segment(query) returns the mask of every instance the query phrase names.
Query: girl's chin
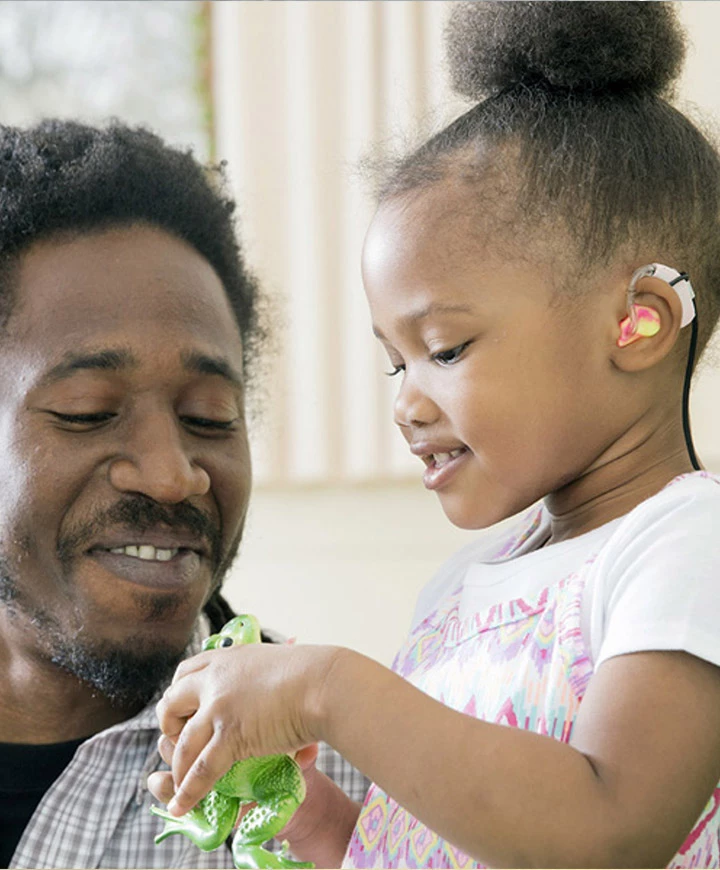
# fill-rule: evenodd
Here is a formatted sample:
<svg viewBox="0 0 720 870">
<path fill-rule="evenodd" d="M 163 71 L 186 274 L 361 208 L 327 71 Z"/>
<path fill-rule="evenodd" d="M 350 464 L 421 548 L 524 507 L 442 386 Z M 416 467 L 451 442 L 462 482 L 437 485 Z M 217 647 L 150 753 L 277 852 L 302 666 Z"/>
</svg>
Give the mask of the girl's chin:
<svg viewBox="0 0 720 870">
<path fill-rule="evenodd" d="M 459 499 L 445 498 L 441 496 L 440 500 L 444 512 L 449 521 L 459 529 L 468 530 L 482 530 L 490 527 L 513 515 L 513 513 L 494 510 L 478 510 L 478 504 L 462 504 Z"/>
</svg>

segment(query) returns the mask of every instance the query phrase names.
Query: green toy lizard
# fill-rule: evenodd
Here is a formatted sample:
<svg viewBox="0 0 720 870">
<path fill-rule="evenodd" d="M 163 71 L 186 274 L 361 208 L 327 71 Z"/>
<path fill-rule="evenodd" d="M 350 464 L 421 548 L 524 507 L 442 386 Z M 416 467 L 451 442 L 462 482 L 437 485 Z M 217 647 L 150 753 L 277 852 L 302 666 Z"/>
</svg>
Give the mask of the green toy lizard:
<svg viewBox="0 0 720 870">
<path fill-rule="evenodd" d="M 286 755 L 271 755 L 241 760 L 235 763 L 228 772 L 216 782 L 214 788 L 191 811 L 180 817 L 175 817 L 155 806 L 150 810 L 166 821 L 165 829 L 154 840 L 159 843 L 172 834 L 182 833 L 201 849 L 209 851 L 221 846 L 231 834 L 243 804 L 256 803 L 242 818 L 232 843 L 233 860 L 237 868 L 313 868 L 314 864 L 294 861 L 290 858 L 286 841 L 277 855 L 261 845 L 271 839 L 286 825 L 305 797 L 305 782 L 301 771 L 294 759 Z M 261 642 L 260 627 L 256 617 L 249 615 L 240 615 L 229 621 L 218 634 L 210 636 L 203 645 L 204 650 Z"/>
</svg>

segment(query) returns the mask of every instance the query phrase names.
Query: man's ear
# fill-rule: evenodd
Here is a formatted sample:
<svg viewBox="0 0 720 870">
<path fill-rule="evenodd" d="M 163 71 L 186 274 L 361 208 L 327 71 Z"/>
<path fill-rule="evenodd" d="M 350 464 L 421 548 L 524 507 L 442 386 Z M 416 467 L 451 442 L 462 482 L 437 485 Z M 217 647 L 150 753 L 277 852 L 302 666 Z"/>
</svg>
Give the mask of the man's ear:
<svg viewBox="0 0 720 870">
<path fill-rule="evenodd" d="M 617 323 L 614 346 L 611 356 L 613 362 L 618 369 L 629 372 L 649 369 L 668 356 L 677 342 L 681 327 L 682 315 L 682 303 L 676 291 L 665 281 L 657 277 L 645 276 L 638 280 L 633 301 L 634 312 L 629 314 L 625 307 Z"/>
</svg>

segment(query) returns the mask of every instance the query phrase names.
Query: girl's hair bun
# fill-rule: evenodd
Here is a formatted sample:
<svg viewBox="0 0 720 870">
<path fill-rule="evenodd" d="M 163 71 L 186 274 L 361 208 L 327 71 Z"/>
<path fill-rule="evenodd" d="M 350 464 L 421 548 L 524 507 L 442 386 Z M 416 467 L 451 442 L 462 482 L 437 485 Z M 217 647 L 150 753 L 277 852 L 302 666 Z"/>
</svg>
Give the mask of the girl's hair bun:
<svg viewBox="0 0 720 870">
<path fill-rule="evenodd" d="M 671 4 L 663 2 L 604 0 L 597 2 L 566 0 L 523 2 L 519 0 L 474 1 L 453 3 L 446 32 L 448 57 L 454 89 L 461 94 L 477 101 L 519 83 L 576 92 L 623 91 L 659 94 L 666 91 L 680 72 L 685 52 L 684 35 Z"/>
</svg>

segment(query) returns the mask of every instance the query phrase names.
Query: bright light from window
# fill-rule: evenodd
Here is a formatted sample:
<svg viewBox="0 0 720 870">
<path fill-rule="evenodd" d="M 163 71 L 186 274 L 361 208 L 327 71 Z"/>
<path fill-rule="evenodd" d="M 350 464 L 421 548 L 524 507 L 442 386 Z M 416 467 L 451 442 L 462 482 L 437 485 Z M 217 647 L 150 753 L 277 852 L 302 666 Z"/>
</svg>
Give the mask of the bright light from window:
<svg viewBox="0 0 720 870">
<path fill-rule="evenodd" d="M 208 156 L 209 142 L 201 76 L 202 3 L 186 0 L 7 0 L 0 2 L 0 123 L 26 126 L 44 117 L 76 118 L 93 124 L 115 116 L 128 123 L 147 125 L 175 145 L 191 145 L 202 160 Z"/>
</svg>

